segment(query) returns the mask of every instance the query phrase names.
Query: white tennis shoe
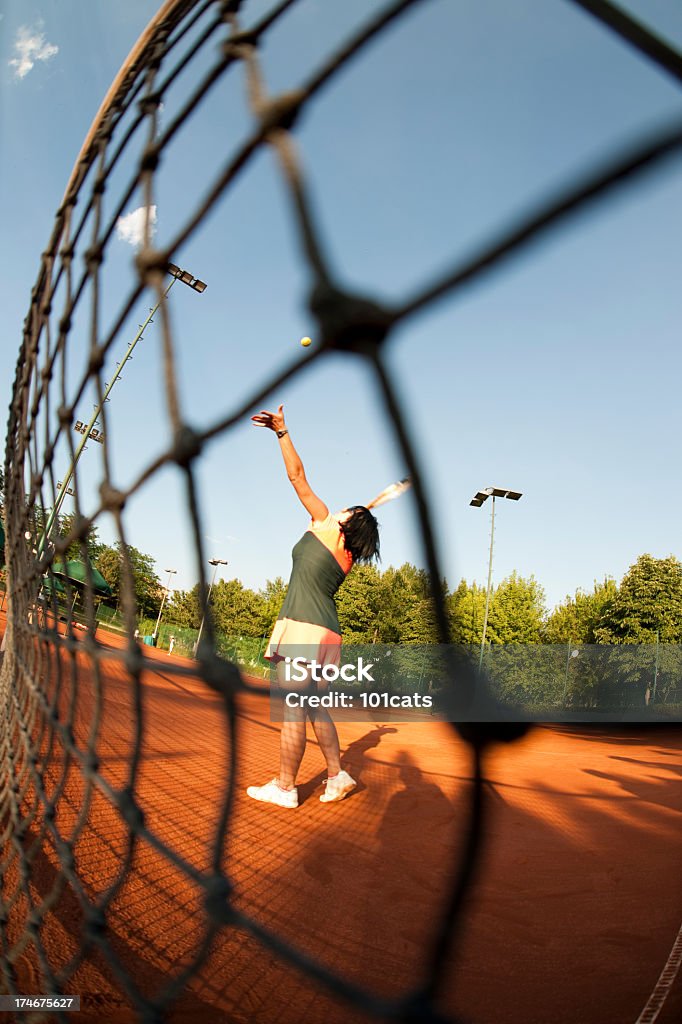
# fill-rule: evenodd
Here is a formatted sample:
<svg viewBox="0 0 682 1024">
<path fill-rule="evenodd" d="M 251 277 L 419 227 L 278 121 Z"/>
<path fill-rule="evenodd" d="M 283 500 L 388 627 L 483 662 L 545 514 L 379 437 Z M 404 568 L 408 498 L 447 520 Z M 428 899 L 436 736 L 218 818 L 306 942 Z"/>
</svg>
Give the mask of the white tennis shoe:
<svg viewBox="0 0 682 1024">
<path fill-rule="evenodd" d="M 298 807 L 298 798 L 297 787 L 290 790 L 284 790 L 279 787 L 275 778 L 272 781 L 262 786 L 249 786 L 246 791 L 248 796 L 258 801 L 273 804 L 281 807 L 293 809 Z"/>
<path fill-rule="evenodd" d="M 319 798 L 321 802 L 333 802 L 341 800 L 356 787 L 357 783 L 345 770 L 341 770 L 336 777 L 327 780 L 325 791 Z"/>
</svg>

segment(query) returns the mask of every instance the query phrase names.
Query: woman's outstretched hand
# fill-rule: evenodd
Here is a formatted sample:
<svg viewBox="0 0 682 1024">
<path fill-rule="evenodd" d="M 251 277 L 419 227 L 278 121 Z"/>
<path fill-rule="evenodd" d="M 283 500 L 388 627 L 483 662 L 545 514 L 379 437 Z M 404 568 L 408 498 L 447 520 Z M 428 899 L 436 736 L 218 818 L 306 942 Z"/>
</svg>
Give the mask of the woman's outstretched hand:
<svg viewBox="0 0 682 1024">
<path fill-rule="evenodd" d="M 283 405 L 280 405 L 276 413 L 270 412 L 266 410 L 262 410 L 259 414 L 253 415 L 251 418 L 254 425 L 268 428 L 276 432 L 285 429 L 285 424 L 283 412 Z"/>
</svg>

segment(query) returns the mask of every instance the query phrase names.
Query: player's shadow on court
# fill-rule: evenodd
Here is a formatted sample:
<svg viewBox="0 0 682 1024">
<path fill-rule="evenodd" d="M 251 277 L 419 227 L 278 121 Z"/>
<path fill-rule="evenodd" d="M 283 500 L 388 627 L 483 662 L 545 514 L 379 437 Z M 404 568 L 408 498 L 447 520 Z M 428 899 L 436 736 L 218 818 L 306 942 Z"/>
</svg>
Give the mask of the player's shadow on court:
<svg viewBox="0 0 682 1024">
<path fill-rule="evenodd" d="M 383 814 L 376 833 L 377 847 L 376 857 L 379 864 L 391 863 L 392 882 L 405 887 L 404 895 L 408 903 L 419 894 L 423 896 L 425 890 L 439 889 L 443 870 L 452 861 L 456 812 L 455 807 L 438 785 L 429 779 L 414 761 L 410 753 L 404 750 L 399 753 L 398 775 L 401 786 L 391 797 Z"/>
<path fill-rule="evenodd" d="M 632 747 L 640 746 L 651 747 L 653 741 L 664 744 L 672 739 L 674 743 L 679 738 L 681 730 L 679 725 L 670 726 L 664 723 L 647 725 L 621 723 L 605 726 L 593 724 L 578 725 L 564 725 L 560 724 L 552 727 L 563 734 L 588 743 L 605 744 L 620 746 L 625 742 Z M 670 753 L 663 746 L 659 753 L 664 754 Z"/>
<path fill-rule="evenodd" d="M 338 946 L 333 949 L 338 964 L 362 984 L 389 998 L 401 997 L 422 976 L 425 960 L 432 947 L 433 936 L 458 856 L 462 831 L 460 826 L 461 808 L 421 769 L 409 751 L 400 750 L 393 764 L 366 762 L 367 795 L 352 809 L 353 794 L 339 810 L 344 816 L 340 830 L 333 838 L 328 834 L 307 849 L 302 861 L 303 872 L 316 882 L 325 895 L 324 926 L 343 948 L 346 961 L 339 961 Z M 324 963 L 328 963 L 328 950 L 320 946 L 308 950 Z M 314 919 L 313 894 L 309 891 L 305 915 Z M 337 881 L 340 866 L 347 865 L 343 887 Z M 358 743 L 360 755 L 371 734 Z M 325 934 L 322 925 L 317 924 L 317 935 Z M 357 951 L 364 951 L 358 960 Z"/>
<path fill-rule="evenodd" d="M 374 728 L 350 744 L 341 753 L 342 766 L 350 773 L 357 783 L 357 787 L 354 793 L 361 792 L 365 787 L 362 781 L 362 776 L 366 766 L 366 755 L 368 751 L 379 746 L 384 736 L 398 732 L 395 727 L 379 725 Z M 321 771 L 314 777 L 303 783 L 298 783 L 299 802 L 302 803 L 311 797 L 317 788 L 322 785 L 327 775 L 326 771 Z"/>
<path fill-rule="evenodd" d="M 670 807 L 671 798 L 679 800 L 679 796 L 682 792 L 682 779 L 672 779 L 667 775 L 649 773 L 647 777 L 634 777 L 614 772 L 606 772 L 595 769 L 586 768 L 582 770 L 588 775 L 617 785 L 623 792 L 628 793 L 635 797 L 640 801 L 658 806 Z M 676 770 L 679 774 L 680 769 L 668 763 L 644 762 L 638 762 L 634 759 L 629 759 L 636 764 L 642 764 L 648 768 L 668 773 Z"/>
<path fill-rule="evenodd" d="M 645 760 L 617 755 L 609 755 L 610 759 L 627 764 L 635 764 L 644 768 L 663 769 L 669 772 L 676 773 L 682 776 L 682 763 L 674 761 L 659 761 Z"/>
</svg>

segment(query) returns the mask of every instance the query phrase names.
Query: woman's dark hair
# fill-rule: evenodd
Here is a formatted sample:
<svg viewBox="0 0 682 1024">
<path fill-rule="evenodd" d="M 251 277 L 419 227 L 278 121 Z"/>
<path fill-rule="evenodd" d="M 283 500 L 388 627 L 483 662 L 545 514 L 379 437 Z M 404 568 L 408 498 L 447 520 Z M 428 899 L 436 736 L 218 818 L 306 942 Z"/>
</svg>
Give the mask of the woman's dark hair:
<svg viewBox="0 0 682 1024">
<path fill-rule="evenodd" d="M 345 521 L 339 524 L 344 540 L 345 549 L 351 554 L 355 563 L 371 563 L 373 559 L 380 560 L 379 524 L 373 514 L 365 506 L 351 506 L 346 510 L 352 513 Z"/>
</svg>

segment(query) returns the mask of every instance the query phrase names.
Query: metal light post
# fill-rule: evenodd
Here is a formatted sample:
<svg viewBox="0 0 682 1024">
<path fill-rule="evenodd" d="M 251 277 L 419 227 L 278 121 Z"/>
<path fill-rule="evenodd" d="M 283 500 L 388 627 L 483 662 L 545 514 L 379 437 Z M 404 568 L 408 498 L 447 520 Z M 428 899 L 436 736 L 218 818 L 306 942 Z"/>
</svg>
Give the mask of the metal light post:
<svg viewBox="0 0 682 1024">
<path fill-rule="evenodd" d="M 171 575 L 177 573 L 177 570 L 173 569 L 167 569 L 165 570 L 168 574 L 168 579 L 165 591 L 162 600 L 153 636 L 155 641 L 158 635 L 159 628 L 163 610 L 166 599 L 169 593 Z"/>
<path fill-rule="evenodd" d="M 492 514 L 489 561 L 488 575 L 483 629 L 479 662 L 479 672 L 482 667 L 488 619 L 490 597 L 491 591 L 494 537 L 495 509 L 495 498 L 499 497 L 517 501 L 521 498 L 522 493 L 504 489 L 489 487 L 477 492 L 470 502 L 470 506 L 481 507 L 488 497 L 492 497 Z"/>
<path fill-rule="evenodd" d="M 205 283 L 193 277 L 191 273 L 169 263 L 166 270 L 171 276 L 171 280 L 156 305 L 150 309 L 149 315 L 128 347 L 124 357 L 114 373 L 111 381 L 106 385 L 101 401 L 95 406 L 95 410 L 87 425 L 78 420 L 75 428 L 83 435 L 74 454 L 73 459 L 66 475 L 58 486 L 58 492 L 54 506 L 49 516 L 38 545 L 38 558 L 43 554 L 52 528 L 67 494 L 74 494 L 69 485 L 75 473 L 76 467 L 89 439 L 104 443 L 104 434 L 94 428 L 105 402 L 109 400 L 109 396 L 115 384 L 120 378 L 120 374 L 127 361 L 132 357 L 132 353 L 147 327 L 153 320 L 155 314 L 177 279 L 201 294 L 207 287 Z"/>
<path fill-rule="evenodd" d="M 216 558 L 209 560 L 209 564 L 214 566 L 213 576 L 209 588 L 206 603 L 206 608 L 207 610 L 217 573 L 218 565 L 227 565 L 229 561 Z M 194 648 L 194 655 L 197 653 L 203 630 L 206 616 L 206 611 L 202 617 L 198 636 Z"/>
<path fill-rule="evenodd" d="M 659 659 L 660 637 L 660 633 L 658 629 L 656 632 L 656 647 L 655 664 L 653 685 L 653 689 L 651 695 L 651 700 L 654 705 L 656 701 L 657 686 L 659 671 Z"/>
<path fill-rule="evenodd" d="M 573 643 L 571 640 L 568 644 L 565 677 L 562 703 L 565 708 L 567 699 L 569 676 L 569 669 L 571 660 L 577 658 L 580 654 L 580 650 L 576 648 L 573 648 Z"/>
</svg>

